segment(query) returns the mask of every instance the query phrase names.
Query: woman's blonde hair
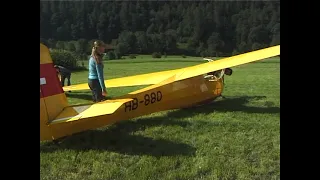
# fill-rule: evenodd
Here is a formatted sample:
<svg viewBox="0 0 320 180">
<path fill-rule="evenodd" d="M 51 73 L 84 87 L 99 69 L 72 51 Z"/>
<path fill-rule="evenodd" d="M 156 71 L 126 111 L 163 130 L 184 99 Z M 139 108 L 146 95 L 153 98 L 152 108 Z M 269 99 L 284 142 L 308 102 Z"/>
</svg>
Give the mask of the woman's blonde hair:
<svg viewBox="0 0 320 180">
<path fill-rule="evenodd" d="M 91 56 L 93 56 L 97 63 L 101 63 L 102 61 L 102 59 L 103 55 L 98 53 L 97 49 L 100 47 L 104 46 L 105 48 L 105 43 L 103 41 L 99 40 L 95 41 L 94 42 L 92 50 Z"/>
</svg>

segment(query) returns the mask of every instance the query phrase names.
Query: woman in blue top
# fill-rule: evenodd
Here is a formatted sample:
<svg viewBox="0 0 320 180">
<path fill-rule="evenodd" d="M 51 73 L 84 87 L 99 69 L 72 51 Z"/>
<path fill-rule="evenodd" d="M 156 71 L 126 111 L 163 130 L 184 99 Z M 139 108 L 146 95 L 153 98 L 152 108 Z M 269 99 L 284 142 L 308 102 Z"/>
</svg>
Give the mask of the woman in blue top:
<svg viewBox="0 0 320 180">
<path fill-rule="evenodd" d="M 106 85 L 105 87 L 104 79 L 103 64 L 102 60 L 103 54 L 105 50 L 105 45 L 103 41 L 98 40 L 94 42 L 94 47 L 93 45 L 92 53 L 89 60 L 89 69 L 88 84 L 92 92 L 93 100 L 95 102 L 99 102 L 103 100 L 103 96 L 107 96 Z"/>
</svg>

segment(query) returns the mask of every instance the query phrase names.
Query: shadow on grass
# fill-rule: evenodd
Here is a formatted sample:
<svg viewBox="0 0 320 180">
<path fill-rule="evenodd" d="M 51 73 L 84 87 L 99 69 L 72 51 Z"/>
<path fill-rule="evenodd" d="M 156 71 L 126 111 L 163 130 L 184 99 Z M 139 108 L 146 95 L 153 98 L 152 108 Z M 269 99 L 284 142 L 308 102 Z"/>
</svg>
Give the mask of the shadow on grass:
<svg viewBox="0 0 320 180">
<path fill-rule="evenodd" d="M 53 152 L 59 150 L 70 149 L 79 151 L 94 150 L 117 152 L 122 154 L 139 155 L 149 155 L 157 157 L 164 156 L 177 156 L 175 155 L 191 156 L 195 154 L 195 148 L 189 145 L 183 143 L 175 142 L 163 139 L 156 139 L 139 135 L 133 135 L 132 132 L 152 126 L 158 126 L 162 125 L 167 126 L 171 125 L 186 126 L 187 122 L 173 121 L 175 120 L 169 121 L 162 117 L 158 117 L 154 118 L 151 118 L 134 121 L 123 121 L 115 124 L 104 130 L 92 130 L 70 136 L 66 138 L 57 144 L 50 142 L 40 145 L 40 152 Z"/>
<path fill-rule="evenodd" d="M 214 111 L 219 112 L 239 112 L 252 113 L 269 114 L 280 113 L 280 108 L 278 107 L 272 107 L 273 103 L 268 101 L 264 103 L 266 107 L 262 107 L 246 106 L 245 104 L 251 101 L 252 100 L 258 100 L 266 98 L 265 96 L 243 96 L 241 97 L 228 97 L 221 100 L 217 100 L 208 104 L 207 104 L 200 106 L 182 109 L 168 113 L 168 116 L 178 118 L 189 117 L 200 113 L 204 113 L 206 114 L 214 112 Z"/>
<path fill-rule="evenodd" d="M 72 91 L 74 92 L 70 91 L 72 92 L 66 92 L 66 95 L 68 98 L 72 98 L 85 100 L 92 101 L 93 97 L 92 99 L 92 95 L 90 91 L 86 93 L 87 92 L 78 92 Z M 112 99 L 110 98 L 112 97 L 108 96 L 104 99 Z"/>
<path fill-rule="evenodd" d="M 195 121 L 191 123 L 186 121 L 173 120 L 172 118 L 178 118 L 191 117 L 200 113 L 204 113 L 207 114 L 215 111 L 220 112 L 228 112 L 239 111 L 249 113 L 280 113 L 280 107 L 270 107 L 274 104 L 271 102 L 266 102 L 265 107 L 251 107 L 244 105 L 252 100 L 257 100 L 265 98 L 265 96 L 245 96 L 243 97 L 228 97 L 225 99 L 218 100 L 212 103 L 196 107 L 185 109 L 181 109 L 167 113 L 167 116 L 142 118 L 135 121 L 122 121 L 112 125 L 107 130 L 93 130 L 87 131 L 67 137 L 58 144 L 52 143 L 51 142 L 40 145 L 40 152 L 50 152 L 67 149 L 71 149 L 79 151 L 94 150 L 118 152 L 118 153 L 136 155 L 149 155 L 158 157 L 161 156 L 174 156 L 178 155 L 191 156 L 195 154 L 195 148 L 189 145 L 177 142 L 173 142 L 165 139 L 156 139 L 139 135 L 134 135 L 133 132 L 139 131 L 143 131 L 145 128 L 159 126 L 175 126 L 186 127 L 192 125 L 196 125 L 201 128 L 209 125 L 210 122 L 202 121 Z"/>
<path fill-rule="evenodd" d="M 84 92 L 76 92 L 72 91 L 74 92 L 70 91 L 72 92 L 66 92 L 66 96 L 69 98 L 83 99 L 84 100 L 92 101 L 92 96 L 91 92 L 86 92 L 88 93 Z"/>
</svg>

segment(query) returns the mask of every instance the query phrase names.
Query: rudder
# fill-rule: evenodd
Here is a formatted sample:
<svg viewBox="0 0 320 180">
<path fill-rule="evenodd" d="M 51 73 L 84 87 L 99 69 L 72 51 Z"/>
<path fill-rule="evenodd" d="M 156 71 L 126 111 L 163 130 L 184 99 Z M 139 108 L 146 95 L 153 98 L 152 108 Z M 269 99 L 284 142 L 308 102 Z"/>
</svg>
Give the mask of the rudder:
<svg viewBox="0 0 320 180">
<path fill-rule="evenodd" d="M 41 136 L 49 136 L 50 133 L 47 128 L 47 124 L 57 116 L 63 109 L 69 105 L 65 94 L 62 88 L 52 61 L 48 48 L 44 45 L 40 43 L 40 132 Z M 46 137 L 40 137 L 41 139 Z"/>
</svg>

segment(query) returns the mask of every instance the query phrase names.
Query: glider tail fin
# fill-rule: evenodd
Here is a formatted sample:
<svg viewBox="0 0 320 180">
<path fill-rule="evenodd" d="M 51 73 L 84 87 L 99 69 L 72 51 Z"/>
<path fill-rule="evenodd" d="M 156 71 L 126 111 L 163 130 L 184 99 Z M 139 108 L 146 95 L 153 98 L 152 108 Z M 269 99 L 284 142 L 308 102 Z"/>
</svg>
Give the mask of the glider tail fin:
<svg viewBox="0 0 320 180">
<path fill-rule="evenodd" d="M 47 125 L 52 120 L 66 107 L 69 105 L 67 98 L 63 90 L 52 61 L 48 48 L 44 45 L 40 43 L 40 130 L 42 135 L 46 136 L 46 134 L 50 135 Z M 43 136 L 39 138 L 44 138 Z"/>
</svg>

